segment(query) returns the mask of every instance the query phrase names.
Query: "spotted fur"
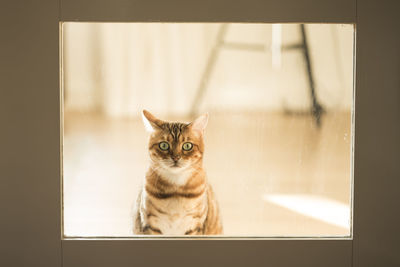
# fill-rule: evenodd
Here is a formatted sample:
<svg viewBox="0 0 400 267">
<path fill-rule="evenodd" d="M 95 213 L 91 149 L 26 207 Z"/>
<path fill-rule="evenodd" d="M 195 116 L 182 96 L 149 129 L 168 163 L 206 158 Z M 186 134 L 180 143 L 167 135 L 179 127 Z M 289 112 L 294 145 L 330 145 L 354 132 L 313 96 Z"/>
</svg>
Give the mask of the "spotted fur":
<svg viewBox="0 0 400 267">
<path fill-rule="evenodd" d="M 169 235 L 215 235 L 222 234 L 222 224 L 216 199 L 211 186 L 207 183 L 206 175 L 202 166 L 202 161 L 204 150 L 203 133 L 208 119 L 208 115 L 201 116 L 192 123 L 165 122 L 158 119 L 148 112 L 143 110 L 143 119 L 146 127 L 151 133 L 148 146 L 150 159 L 150 167 L 146 174 L 145 182 L 137 198 L 133 233 L 138 234 Z M 194 145 L 190 151 L 182 150 L 182 144 L 189 142 Z M 166 142 L 170 145 L 167 151 L 161 150 L 159 146 L 160 142 Z"/>
</svg>

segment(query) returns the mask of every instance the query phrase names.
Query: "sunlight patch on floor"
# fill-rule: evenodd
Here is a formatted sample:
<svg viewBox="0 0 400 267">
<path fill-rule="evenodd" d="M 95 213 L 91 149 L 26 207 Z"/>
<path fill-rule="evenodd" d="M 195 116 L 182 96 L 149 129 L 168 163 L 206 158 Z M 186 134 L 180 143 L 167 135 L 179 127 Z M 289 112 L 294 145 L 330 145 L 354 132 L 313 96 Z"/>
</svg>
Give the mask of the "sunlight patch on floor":
<svg viewBox="0 0 400 267">
<path fill-rule="evenodd" d="M 341 202 L 324 197 L 301 194 L 267 194 L 263 196 L 263 200 L 271 202 L 279 206 L 283 207 L 300 214 L 311 217 L 318 220 L 337 226 L 349 229 L 350 225 L 350 210 L 349 206 Z"/>
</svg>

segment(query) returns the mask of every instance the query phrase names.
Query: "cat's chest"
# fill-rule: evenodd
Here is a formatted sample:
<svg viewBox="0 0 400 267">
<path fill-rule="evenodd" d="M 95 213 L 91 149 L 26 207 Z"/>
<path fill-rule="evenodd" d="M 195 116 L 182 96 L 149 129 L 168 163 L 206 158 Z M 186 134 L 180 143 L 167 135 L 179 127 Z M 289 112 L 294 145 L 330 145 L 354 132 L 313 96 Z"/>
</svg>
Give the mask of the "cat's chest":
<svg viewBox="0 0 400 267">
<path fill-rule="evenodd" d="M 205 210 L 206 210 L 204 198 L 195 199 L 195 200 L 180 198 L 174 198 L 172 199 L 164 200 L 159 202 L 159 209 L 166 212 L 160 213 L 155 217 L 152 218 L 154 224 L 160 229 L 163 234 L 168 235 L 184 235 L 187 231 L 195 228 L 204 221 L 205 217 Z"/>
</svg>

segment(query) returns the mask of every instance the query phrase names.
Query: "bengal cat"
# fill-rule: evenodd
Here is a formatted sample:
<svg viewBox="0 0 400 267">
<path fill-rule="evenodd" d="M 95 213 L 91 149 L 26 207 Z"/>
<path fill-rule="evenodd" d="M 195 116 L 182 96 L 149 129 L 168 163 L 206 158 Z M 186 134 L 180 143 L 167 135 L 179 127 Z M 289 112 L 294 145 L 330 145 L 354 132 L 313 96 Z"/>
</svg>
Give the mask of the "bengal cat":
<svg viewBox="0 0 400 267">
<path fill-rule="evenodd" d="M 203 134 L 208 121 L 208 114 L 203 115 L 190 123 L 168 122 L 158 119 L 144 109 L 142 116 L 146 129 L 151 133 L 148 146 L 150 159 L 150 166 L 145 177 L 145 181 L 137 199 L 133 230 L 134 234 L 149 235 L 217 235 L 222 234 L 222 226 L 217 202 L 212 189 L 207 181 L 205 172 L 202 165 L 204 149 Z"/>
</svg>

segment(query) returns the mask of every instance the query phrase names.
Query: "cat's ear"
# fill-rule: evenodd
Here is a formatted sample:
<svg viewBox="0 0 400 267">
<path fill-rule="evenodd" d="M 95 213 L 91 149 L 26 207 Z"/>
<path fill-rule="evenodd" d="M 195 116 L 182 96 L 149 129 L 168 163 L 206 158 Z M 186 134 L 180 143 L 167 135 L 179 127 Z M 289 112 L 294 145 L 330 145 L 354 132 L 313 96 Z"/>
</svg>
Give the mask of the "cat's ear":
<svg viewBox="0 0 400 267">
<path fill-rule="evenodd" d="M 156 117 L 146 110 L 143 110 L 142 115 L 143 122 L 145 127 L 148 132 L 152 132 L 158 129 L 162 129 L 163 121 L 156 118 Z"/>
<path fill-rule="evenodd" d="M 192 130 L 200 132 L 202 135 L 206 127 L 208 122 L 208 118 L 209 116 L 207 112 L 206 114 L 204 114 L 195 119 L 191 124 L 190 122 L 190 126 Z"/>
</svg>

